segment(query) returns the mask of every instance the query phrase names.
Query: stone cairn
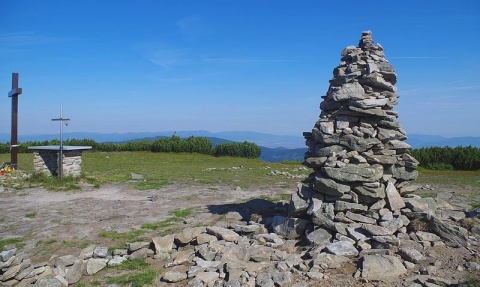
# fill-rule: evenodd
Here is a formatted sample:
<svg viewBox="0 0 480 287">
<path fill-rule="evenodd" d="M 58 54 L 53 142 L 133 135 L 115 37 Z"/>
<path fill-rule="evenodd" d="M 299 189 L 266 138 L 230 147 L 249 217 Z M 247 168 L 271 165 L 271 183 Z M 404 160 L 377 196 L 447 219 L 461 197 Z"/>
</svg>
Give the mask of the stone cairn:
<svg viewBox="0 0 480 287">
<path fill-rule="evenodd" d="M 418 161 L 408 153 L 410 146 L 403 141 L 407 138 L 397 119 L 398 113 L 393 110 L 398 98 L 395 85 L 397 78 L 394 69 L 384 57 L 383 47 L 373 42 L 370 30 L 362 33 L 358 48 L 350 45 L 341 52 L 341 64 L 333 70 L 334 78 L 330 80 L 330 86 L 320 106 L 322 112 L 312 131 L 304 133 L 308 150 L 305 155 L 304 164 L 315 171 L 305 180 L 298 194 L 299 200 L 292 200 L 290 215 L 300 217 L 311 216 L 313 223 L 327 232 L 338 235 L 350 235 L 360 249 L 365 249 L 367 244 L 363 232 L 378 236 L 392 235 L 399 231 L 404 232 L 409 220 L 399 212 L 406 206 L 401 196 L 412 191 L 408 187 L 408 183 L 416 178 Z M 304 208 L 297 208 L 298 203 Z"/>
<path fill-rule="evenodd" d="M 397 76 L 392 66 L 384 57 L 383 48 L 372 40 L 371 31 L 364 31 L 357 47 L 349 46 L 342 51 L 340 65 L 334 69 L 329 88 L 320 105 L 321 111 L 320 117 L 311 132 L 304 133 L 308 150 L 305 155 L 304 165 L 313 169 L 313 173 L 299 185 L 298 192 L 292 196 L 289 208 L 289 220 L 275 227 L 277 233 L 284 234 L 287 226 L 296 226 L 297 230 L 305 230 L 307 241 L 325 245 L 328 253 L 353 256 L 363 252 L 365 263 L 370 259 L 364 255 L 373 254 L 385 256 L 385 261 L 397 260 L 383 252 L 396 244 L 401 237 L 408 238 L 407 227 L 410 221 L 406 214 L 408 208 L 402 196 L 414 191 L 408 184 L 417 178 L 417 160 L 409 154 L 409 145 L 403 141 L 408 138 L 397 120 L 398 113 L 393 110 L 399 97 L 396 93 Z"/>
</svg>

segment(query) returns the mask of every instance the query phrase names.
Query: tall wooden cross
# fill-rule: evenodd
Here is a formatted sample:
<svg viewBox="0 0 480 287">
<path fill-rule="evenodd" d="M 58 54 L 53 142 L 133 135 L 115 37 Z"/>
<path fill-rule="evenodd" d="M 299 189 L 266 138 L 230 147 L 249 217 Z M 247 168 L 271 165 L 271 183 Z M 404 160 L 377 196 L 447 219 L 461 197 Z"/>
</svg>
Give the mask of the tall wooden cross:
<svg viewBox="0 0 480 287">
<path fill-rule="evenodd" d="M 12 90 L 7 95 L 12 98 L 12 103 L 11 136 L 11 164 L 12 168 L 16 169 L 18 165 L 17 163 L 18 143 L 18 95 L 22 94 L 22 88 L 18 88 L 18 73 L 12 73 Z"/>
</svg>

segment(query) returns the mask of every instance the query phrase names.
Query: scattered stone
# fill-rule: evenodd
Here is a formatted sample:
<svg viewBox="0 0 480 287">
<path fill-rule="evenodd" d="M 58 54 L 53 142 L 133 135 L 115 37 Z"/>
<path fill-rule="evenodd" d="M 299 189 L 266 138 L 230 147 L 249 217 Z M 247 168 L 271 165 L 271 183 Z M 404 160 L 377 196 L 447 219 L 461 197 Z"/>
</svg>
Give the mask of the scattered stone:
<svg viewBox="0 0 480 287">
<path fill-rule="evenodd" d="M 364 257 L 362 264 L 362 272 L 361 277 L 366 279 L 377 280 L 386 280 L 395 278 L 403 274 L 407 271 L 403 264 L 397 257 L 386 255 L 368 255 Z"/>
<path fill-rule="evenodd" d="M 400 248 L 398 253 L 404 260 L 415 263 L 419 263 L 425 260 L 426 259 L 420 252 L 415 249 L 409 248 Z"/>
<path fill-rule="evenodd" d="M 327 245 L 326 244 L 325 250 L 330 253 L 336 255 L 340 255 L 349 257 L 356 256 L 357 256 L 359 252 L 358 251 L 351 242 L 347 241 L 336 241 L 338 242 L 331 243 Z"/>
<path fill-rule="evenodd" d="M 109 262 L 105 259 L 97 258 L 93 258 L 89 260 L 88 260 L 86 264 L 86 273 L 89 275 L 93 275 L 95 274 L 107 266 L 107 262 Z"/>
</svg>

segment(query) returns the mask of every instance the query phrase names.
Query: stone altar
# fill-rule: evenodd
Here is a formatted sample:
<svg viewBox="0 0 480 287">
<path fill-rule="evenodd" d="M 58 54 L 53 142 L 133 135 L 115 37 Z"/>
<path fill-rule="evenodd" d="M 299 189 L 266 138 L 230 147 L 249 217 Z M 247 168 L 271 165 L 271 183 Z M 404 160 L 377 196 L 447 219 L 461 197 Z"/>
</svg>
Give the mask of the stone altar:
<svg viewBox="0 0 480 287">
<path fill-rule="evenodd" d="M 44 174 L 49 176 L 58 174 L 59 162 L 58 157 L 59 159 L 60 145 L 55 146 L 35 146 L 28 148 L 34 152 L 34 172 Z M 63 146 L 63 157 L 62 161 L 63 169 L 63 175 L 76 177 L 81 175 L 82 153 L 85 150 L 93 149 L 91 146 Z"/>
</svg>

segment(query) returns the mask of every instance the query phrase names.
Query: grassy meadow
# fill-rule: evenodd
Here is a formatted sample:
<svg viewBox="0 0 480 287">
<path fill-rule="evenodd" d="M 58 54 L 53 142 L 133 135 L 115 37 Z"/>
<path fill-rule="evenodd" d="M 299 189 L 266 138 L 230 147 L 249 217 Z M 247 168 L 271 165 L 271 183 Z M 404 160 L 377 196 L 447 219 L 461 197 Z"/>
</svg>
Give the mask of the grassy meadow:
<svg viewBox="0 0 480 287">
<path fill-rule="evenodd" d="M 102 183 L 127 182 L 131 180 L 131 173 L 143 175 L 143 180 L 130 181 L 133 187 L 140 190 L 157 188 L 171 184 L 184 185 L 219 185 L 254 189 L 259 188 L 279 187 L 290 188 L 296 183 L 312 171 L 306 168 L 299 162 L 270 163 L 259 160 L 236 157 L 216 157 L 208 155 L 184 153 L 154 153 L 146 151 L 136 152 L 90 152 L 83 152 L 82 170 L 83 174 L 81 179 L 101 185 Z M 419 168 L 419 178 L 413 183 L 447 186 L 467 187 L 475 189 L 480 188 L 480 171 L 436 171 Z M 33 154 L 29 153 L 18 154 L 18 163 L 19 169 L 28 173 L 33 173 Z M 10 162 L 10 154 L 0 154 L 0 161 Z M 50 185 L 58 184 L 57 180 L 42 178 L 44 182 L 50 181 Z M 65 181 L 64 186 L 75 187 L 70 183 Z M 272 171 L 277 171 L 277 175 L 272 175 Z M 285 173 L 285 175 L 278 175 L 279 173 Z"/>
<path fill-rule="evenodd" d="M 144 151 L 146 152 L 84 152 L 82 160 L 82 178 L 93 179 L 99 183 L 126 182 L 131 180 L 131 173 L 143 175 L 143 180 L 132 181 L 132 185 L 138 189 L 152 189 L 172 184 L 185 185 L 219 185 L 246 188 L 291 187 L 311 172 L 298 162 L 272 163 L 264 162 L 258 159 L 251 159 L 236 157 L 216 157 L 208 155 L 184 153 L 155 153 Z M 18 154 L 18 163 L 19 169 L 28 173 L 33 172 L 33 154 Z M 9 154 L 0 154 L 0 161 L 9 161 Z M 272 171 L 286 173 L 286 175 L 271 175 Z"/>
</svg>

